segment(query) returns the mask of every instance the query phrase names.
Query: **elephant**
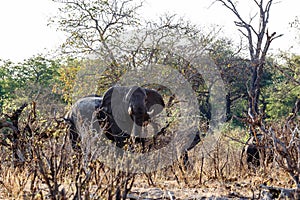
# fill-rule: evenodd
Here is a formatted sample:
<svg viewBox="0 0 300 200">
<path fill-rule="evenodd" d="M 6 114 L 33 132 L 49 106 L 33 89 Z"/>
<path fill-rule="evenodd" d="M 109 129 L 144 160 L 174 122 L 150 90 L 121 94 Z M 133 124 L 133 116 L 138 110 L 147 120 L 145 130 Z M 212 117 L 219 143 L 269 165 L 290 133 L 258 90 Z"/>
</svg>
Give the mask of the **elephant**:
<svg viewBox="0 0 300 200">
<path fill-rule="evenodd" d="M 69 126 L 68 130 L 70 139 L 72 144 L 72 148 L 75 150 L 79 150 L 79 143 L 80 135 L 79 133 L 83 131 L 82 129 L 90 126 L 90 125 L 95 123 L 95 121 L 98 121 L 98 118 L 105 118 L 104 113 L 99 111 L 100 106 L 102 102 L 102 97 L 97 95 L 90 95 L 79 99 L 74 104 L 69 111 L 65 114 L 64 119 L 69 125 Z M 93 127 L 99 127 L 99 124 L 95 124 L 97 125 Z"/>
<path fill-rule="evenodd" d="M 96 131 L 102 131 L 106 138 L 116 143 L 117 147 L 123 148 L 127 139 L 132 138 L 138 140 L 143 141 L 142 131 L 142 127 L 147 125 L 153 117 L 161 113 L 165 106 L 163 98 L 157 91 L 137 86 L 126 87 L 124 86 L 114 86 L 107 90 L 102 97 L 95 95 L 91 95 L 80 99 L 76 102 L 65 116 L 65 119 L 70 125 L 69 131 L 72 142 L 72 147 L 76 148 L 80 139 L 80 127 L 83 122 L 98 123 L 102 129 Z M 79 119 L 78 114 L 81 115 L 84 119 Z M 92 117 L 92 116 L 96 116 L 96 120 Z"/>
<path fill-rule="evenodd" d="M 260 163 L 260 155 L 258 147 L 256 143 L 255 137 L 254 136 L 250 136 L 252 137 L 249 137 L 242 149 L 240 161 L 240 166 L 243 166 L 243 160 L 244 154 L 245 152 L 246 161 L 249 171 L 250 169 L 254 169 L 258 167 L 259 167 Z M 258 138 L 260 138 L 260 134 L 259 133 Z"/>
<path fill-rule="evenodd" d="M 189 151 L 196 147 L 197 144 L 201 142 L 202 138 L 206 137 L 205 136 L 205 134 L 201 133 L 199 129 L 195 134 L 194 138 L 190 145 L 184 150 L 182 155 L 181 157 L 183 161 L 183 165 L 185 170 L 189 167 L 191 167 L 190 161 L 189 160 L 188 151 Z"/>
<path fill-rule="evenodd" d="M 251 136 L 246 143 L 246 144 L 242 150 L 242 152 L 241 156 L 243 156 L 243 153 L 246 152 L 246 162 L 248 166 L 248 169 L 254 169 L 266 164 L 270 163 L 273 159 L 272 142 L 266 139 L 266 137 L 262 134 L 259 133 L 255 135 L 257 136 Z"/>
</svg>

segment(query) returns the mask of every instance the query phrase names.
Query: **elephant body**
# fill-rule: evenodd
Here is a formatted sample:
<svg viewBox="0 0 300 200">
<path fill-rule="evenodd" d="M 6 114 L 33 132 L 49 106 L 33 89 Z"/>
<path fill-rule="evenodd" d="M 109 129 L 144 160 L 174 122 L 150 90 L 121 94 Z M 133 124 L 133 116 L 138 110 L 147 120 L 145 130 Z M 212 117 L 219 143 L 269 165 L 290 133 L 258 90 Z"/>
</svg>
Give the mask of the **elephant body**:
<svg viewBox="0 0 300 200">
<path fill-rule="evenodd" d="M 260 155 L 259 150 L 256 144 L 250 144 L 247 146 L 246 153 L 246 161 L 248 165 L 248 167 L 249 169 L 253 167 L 255 168 L 260 166 Z"/>
<path fill-rule="evenodd" d="M 204 135 L 206 134 L 201 134 L 199 129 L 195 134 L 193 141 L 191 143 L 188 148 L 185 149 L 182 155 L 183 165 L 185 169 L 185 170 L 189 167 L 191 166 L 189 159 L 188 152 L 189 151 L 193 149 L 197 144 L 201 142 L 201 138 L 206 136 Z"/>
<path fill-rule="evenodd" d="M 93 95 L 79 99 L 72 107 L 65 116 L 65 120 L 70 124 L 69 132 L 73 147 L 75 149 L 80 138 L 81 130 L 83 125 L 88 126 L 92 126 L 97 132 L 105 134 L 106 138 L 116 143 L 117 146 L 121 148 L 125 145 L 125 140 L 126 140 L 132 137 L 138 139 L 143 138 L 142 131 L 142 127 L 146 125 L 153 117 L 161 112 L 165 105 L 162 96 L 158 93 L 156 91 L 136 86 L 130 87 L 123 87 L 118 86 L 109 88 L 102 97 Z"/>
<path fill-rule="evenodd" d="M 246 162 L 248 166 L 248 169 L 254 169 L 269 163 L 272 162 L 273 159 L 272 142 L 268 140 L 267 139 L 263 134 L 256 134 L 256 136 L 251 136 L 246 143 L 246 145 L 243 149 L 242 153 L 242 157 L 245 150 L 246 154 Z"/>
<path fill-rule="evenodd" d="M 75 103 L 71 108 L 66 114 L 64 117 L 65 121 L 69 123 L 70 127 L 69 128 L 69 136 L 71 140 L 73 149 L 78 149 L 79 145 L 78 144 L 80 133 L 84 131 L 83 129 L 86 129 L 92 126 L 93 128 L 94 126 L 96 130 L 99 130 L 99 127 L 96 121 L 99 121 L 96 119 L 100 118 L 100 119 L 105 117 L 103 112 L 100 112 L 100 108 L 102 101 L 102 97 L 95 95 L 91 95 L 82 98 L 75 102 Z"/>
<path fill-rule="evenodd" d="M 262 136 L 261 134 L 257 134 L 256 137 L 253 136 L 249 138 L 249 139 L 247 142 L 248 145 L 246 147 L 246 162 L 248 166 L 249 169 L 254 168 L 255 168 L 259 167 L 261 163 L 260 162 L 261 155 L 259 147 L 259 143 L 263 142 L 262 141 Z M 257 143 L 258 141 L 258 145 Z"/>
</svg>

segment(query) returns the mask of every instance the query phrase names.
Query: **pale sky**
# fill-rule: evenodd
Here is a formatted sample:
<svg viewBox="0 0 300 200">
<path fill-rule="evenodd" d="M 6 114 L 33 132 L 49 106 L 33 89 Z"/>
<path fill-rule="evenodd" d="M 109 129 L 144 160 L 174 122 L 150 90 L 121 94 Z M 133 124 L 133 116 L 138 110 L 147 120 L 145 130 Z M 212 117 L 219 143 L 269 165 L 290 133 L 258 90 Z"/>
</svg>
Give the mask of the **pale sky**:
<svg viewBox="0 0 300 200">
<path fill-rule="evenodd" d="M 0 59 L 9 59 L 15 61 L 21 61 L 39 53 L 45 53 L 58 47 L 64 40 L 64 35 L 58 32 L 53 28 L 47 26 L 48 20 L 51 15 L 56 14 L 56 5 L 50 0 L 2 0 L 0 3 Z M 233 15 L 225 8 L 219 4 L 210 5 L 213 0 L 147 0 L 143 8 L 143 15 L 146 17 L 156 17 L 163 13 L 176 13 L 189 19 L 193 22 L 202 26 L 208 26 L 215 24 L 222 26 L 224 30 L 223 33 L 229 37 L 238 38 L 240 35 L 233 23 L 235 19 Z M 284 33 L 284 36 L 274 41 L 271 46 L 274 51 L 279 49 L 288 50 L 291 45 L 295 47 L 290 50 L 300 54 L 300 41 L 294 41 L 296 34 L 300 35 L 300 33 L 289 28 L 289 23 L 295 19 L 295 16 L 300 16 L 300 0 L 282 0 L 281 2 L 273 5 L 271 9 L 270 24 L 270 32 Z M 251 8 L 252 0 L 240 0 L 240 7 L 243 11 L 245 19 L 256 11 Z"/>
</svg>

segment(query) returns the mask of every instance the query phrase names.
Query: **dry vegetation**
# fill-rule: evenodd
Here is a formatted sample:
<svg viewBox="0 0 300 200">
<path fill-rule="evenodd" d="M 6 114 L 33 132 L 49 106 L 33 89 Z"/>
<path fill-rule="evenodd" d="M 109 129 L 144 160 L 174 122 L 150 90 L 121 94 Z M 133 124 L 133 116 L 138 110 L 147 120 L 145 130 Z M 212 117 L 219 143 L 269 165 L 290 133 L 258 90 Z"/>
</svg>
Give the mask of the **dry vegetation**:
<svg viewBox="0 0 300 200">
<path fill-rule="evenodd" d="M 276 144 L 275 152 L 272 156 L 273 160 L 258 168 L 249 169 L 245 160 L 241 155 L 244 144 L 245 130 L 224 130 L 212 136 L 207 136 L 193 149 L 189 153 L 189 164 L 186 168 L 180 159 L 166 167 L 150 173 L 134 174 L 127 172 L 122 168 L 110 168 L 91 156 L 78 154 L 72 150 L 67 133 L 67 125 L 58 118 L 42 118 L 36 112 L 34 103 L 29 106 L 25 105 L 11 115 L 7 115 L 1 119 L 1 142 L 0 189 L 1 199 L 130 199 L 176 199 L 200 199 L 206 197 L 213 197 L 257 199 L 268 196 L 279 197 L 281 190 L 290 196 L 285 198 L 296 198 L 297 192 L 291 188 L 299 188 L 299 130 L 297 126 L 298 119 L 296 115 L 290 117 L 283 127 L 279 126 L 264 127 L 265 135 Z"/>
<path fill-rule="evenodd" d="M 300 110 L 299 87 L 299 56 L 292 57 L 284 67 L 276 66 L 280 73 L 272 70 L 267 55 L 271 42 L 283 35 L 268 31 L 270 8 L 274 1 L 252 1 L 257 7 L 257 13 L 248 19 L 243 19 L 235 2 L 230 0 L 214 0 L 236 16 L 235 24 L 247 42 L 250 58 L 245 58 L 241 47 L 233 48 L 233 41 L 220 37 L 218 28 L 214 28 L 206 34 L 195 25 L 174 15 L 160 17 L 158 21 L 143 21 L 137 13 L 144 3 L 131 0 L 94 1 L 74 0 L 66 1 L 52 0 L 63 5 L 58 13 L 50 21 L 69 36 L 60 50 L 70 56 L 65 62 L 50 60 L 38 56 L 21 64 L 15 64 L 9 61 L 0 63 L 1 87 L 0 112 L 0 199 L 203 199 L 207 198 L 274 199 L 299 199 L 300 187 L 300 145 L 299 114 Z M 244 123 L 244 129 L 224 127 L 210 135 L 204 131 L 205 137 L 201 138 L 201 142 L 188 152 L 189 161 L 186 165 L 177 146 L 170 146 L 175 149 L 162 156 L 166 158 L 176 155 L 176 159 L 163 168 L 158 165 L 167 161 L 163 159 L 142 161 L 152 166 L 157 161 L 156 170 L 145 173 L 132 173 L 130 167 L 118 166 L 113 158 L 124 159 L 125 155 L 104 153 L 93 144 L 101 133 L 95 133 L 83 126 L 82 130 L 87 137 L 81 140 L 82 154 L 73 150 L 68 135 L 68 126 L 63 119 L 67 103 L 90 92 L 90 87 L 95 86 L 93 92 L 100 94 L 109 87 L 119 82 L 127 69 L 154 65 L 167 66 L 151 74 L 146 69 L 142 77 L 155 77 L 166 73 L 167 77 L 160 77 L 159 83 L 177 84 L 172 74 L 168 75 L 169 66 L 173 66 L 191 85 L 198 99 L 201 120 L 212 120 L 212 100 L 218 99 L 214 94 L 213 87 L 219 87 L 214 71 L 206 71 L 206 67 L 217 68 L 227 88 L 220 92 L 226 93 L 226 117 L 229 125 L 231 119 Z M 171 105 L 172 101 L 166 101 L 167 124 L 160 126 L 160 132 L 156 140 L 150 139 L 146 141 L 146 146 L 151 153 L 166 146 L 175 135 L 189 128 L 173 130 L 182 118 Z M 250 146 L 247 140 L 249 132 L 254 135 L 255 147 L 260 156 L 255 166 L 246 162 L 248 154 L 245 148 Z M 24 101 L 33 101 L 37 102 L 23 105 L 16 110 L 6 114 L 1 113 Z M 78 55 L 89 54 L 100 56 L 95 60 L 80 60 Z M 297 98 L 294 108 L 286 119 L 280 119 L 286 114 L 277 114 L 288 109 Z M 140 151 L 139 144 L 130 144 L 124 147 L 129 152 Z M 139 85 L 148 84 L 146 78 L 140 83 L 139 76 L 132 77 Z M 180 84 L 176 91 L 188 91 L 186 86 Z M 205 58 L 206 54 L 212 59 L 208 67 Z M 173 95 L 164 88 L 163 95 Z M 205 73 L 201 74 L 197 68 L 198 64 Z M 199 126 L 206 130 L 208 122 Z M 168 115 L 168 109 L 175 113 Z M 113 163 L 104 162 L 106 158 Z"/>
</svg>

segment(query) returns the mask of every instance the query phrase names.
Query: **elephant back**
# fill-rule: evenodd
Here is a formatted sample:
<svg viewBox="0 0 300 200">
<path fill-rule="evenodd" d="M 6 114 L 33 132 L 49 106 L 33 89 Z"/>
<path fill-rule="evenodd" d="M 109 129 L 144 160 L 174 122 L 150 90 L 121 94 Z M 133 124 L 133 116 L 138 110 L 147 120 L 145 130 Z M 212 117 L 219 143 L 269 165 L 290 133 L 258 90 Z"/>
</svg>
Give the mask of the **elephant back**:
<svg viewBox="0 0 300 200">
<path fill-rule="evenodd" d="M 102 102 L 102 97 L 94 96 L 89 96 L 82 98 L 75 102 L 75 103 L 71 108 L 66 114 L 64 117 L 64 118 L 67 122 L 75 124 L 77 127 L 78 123 L 90 123 L 92 119 L 93 121 L 94 116 L 94 112 L 99 109 Z"/>
</svg>

